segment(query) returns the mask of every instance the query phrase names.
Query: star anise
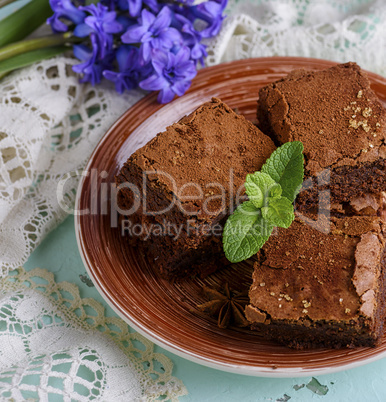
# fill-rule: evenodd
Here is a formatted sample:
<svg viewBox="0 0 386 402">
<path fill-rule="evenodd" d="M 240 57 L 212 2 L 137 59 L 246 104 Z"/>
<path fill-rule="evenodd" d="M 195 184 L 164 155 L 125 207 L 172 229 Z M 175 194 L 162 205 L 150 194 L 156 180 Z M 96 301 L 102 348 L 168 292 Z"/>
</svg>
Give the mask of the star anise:
<svg viewBox="0 0 386 402">
<path fill-rule="evenodd" d="M 244 313 L 245 306 L 249 303 L 249 300 L 247 292 L 239 293 L 230 291 L 228 284 L 226 284 L 223 293 L 205 286 L 203 288 L 204 293 L 209 299 L 209 301 L 197 306 L 198 309 L 218 319 L 217 321 L 218 327 L 223 329 L 228 327 L 229 325 L 233 325 L 237 327 L 245 327 L 249 325 L 249 323 L 246 319 Z"/>
</svg>

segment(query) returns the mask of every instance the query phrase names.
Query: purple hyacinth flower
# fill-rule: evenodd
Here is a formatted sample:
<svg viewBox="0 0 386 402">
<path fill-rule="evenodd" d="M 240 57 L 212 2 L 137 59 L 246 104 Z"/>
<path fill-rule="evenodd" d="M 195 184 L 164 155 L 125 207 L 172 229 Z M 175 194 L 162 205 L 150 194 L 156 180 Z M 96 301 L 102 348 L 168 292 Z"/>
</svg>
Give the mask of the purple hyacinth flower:
<svg viewBox="0 0 386 402">
<path fill-rule="evenodd" d="M 215 36 L 219 33 L 223 19 L 226 18 L 222 14 L 227 4 L 227 0 L 212 0 L 204 2 L 192 7 L 191 10 L 192 14 L 197 18 L 202 20 L 206 22 L 207 26 L 202 30 L 200 32 L 203 38 L 207 38 Z"/>
<path fill-rule="evenodd" d="M 127 0 L 129 13 L 133 17 L 137 17 L 140 15 L 141 11 L 144 8 L 143 3 L 145 4 L 155 13 L 159 11 L 159 7 L 157 1 L 158 0 Z"/>
<path fill-rule="evenodd" d="M 108 70 L 103 71 L 103 76 L 107 79 L 115 83 L 115 86 L 118 93 L 122 93 L 126 90 L 130 90 L 136 88 L 141 76 L 141 67 L 139 63 L 139 49 L 135 47 L 131 46 L 126 46 L 122 45 L 124 46 L 119 47 L 116 53 L 116 57 L 119 69 L 119 72 Z"/>
<path fill-rule="evenodd" d="M 128 4 L 127 0 L 100 0 L 100 3 L 107 7 L 110 11 L 113 11 L 117 9 L 123 11 L 129 10 L 128 9 Z"/>
<path fill-rule="evenodd" d="M 111 65 L 110 63 L 113 56 L 112 53 L 106 55 L 105 60 L 98 60 L 99 46 L 98 41 L 95 34 L 93 32 L 90 36 L 92 47 L 91 49 L 86 46 L 82 44 L 73 46 L 73 52 L 76 57 L 83 62 L 72 67 L 73 71 L 83 75 L 79 82 L 89 82 L 93 85 L 100 83 L 102 76 L 102 71 L 106 69 L 110 69 Z"/>
<path fill-rule="evenodd" d="M 88 12 L 92 15 L 86 17 L 83 23 L 77 26 L 74 31 L 74 35 L 80 37 L 85 37 L 94 32 L 99 43 L 99 56 L 102 60 L 110 50 L 111 51 L 113 44 L 113 38 L 112 34 L 121 32 L 123 28 L 121 24 L 116 19 L 116 12 L 107 10 L 109 9 L 98 2 L 97 6 L 93 4 L 84 7 L 80 7 L 80 9 Z"/>
<path fill-rule="evenodd" d="M 128 28 L 136 23 L 136 20 L 134 20 L 130 18 L 125 15 L 118 15 L 116 19 L 121 25 L 122 27 L 122 32 L 128 29 Z"/>
<path fill-rule="evenodd" d="M 174 14 L 174 26 L 181 32 L 183 39 L 183 45 L 189 47 L 191 51 L 191 59 L 200 61 L 201 64 L 204 65 L 204 57 L 207 57 L 206 46 L 201 43 L 202 37 L 200 33 L 194 27 L 192 21 L 180 14 Z"/>
<path fill-rule="evenodd" d="M 167 103 L 171 101 L 175 95 L 182 96 L 191 85 L 191 80 L 195 77 L 197 73 L 194 62 L 190 58 L 190 51 L 188 47 L 183 47 L 175 54 L 156 49 L 152 50 L 152 62 L 154 69 L 154 73 L 144 80 L 140 82 L 139 86 L 143 89 L 154 91 L 160 90 L 157 100 L 161 103 Z"/>
<path fill-rule="evenodd" d="M 82 23 L 86 15 L 85 13 L 76 7 L 72 4 L 71 0 L 50 0 L 49 3 L 54 13 L 51 17 L 47 19 L 47 24 L 51 25 L 53 31 L 58 33 L 59 32 L 65 32 L 68 30 L 68 26 L 61 20 L 62 18 L 70 21 L 75 24 L 79 24 Z"/>
<path fill-rule="evenodd" d="M 146 64 L 150 61 L 152 49 L 163 49 L 168 50 L 172 48 L 173 46 L 182 44 L 182 38 L 177 29 L 170 27 L 172 20 L 172 13 L 170 9 L 164 6 L 157 16 L 146 10 L 147 9 L 142 10 L 141 17 L 138 19 L 139 23 L 130 27 L 122 36 L 122 42 L 131 44 L 134 43 L 141 43 L 140 51 L 141 51 L 142 64 Z"/>
<path fill-rule="evenodd" d="M 195 0 L 181 0 L 173 2 L 167 5 L 172 9 L 171 10 L 176 14 L 182 15 L 189 19 L 193 22 L 195 18 L 192 14 L 191 11 L 191 7 L 192 7 Z"/>
</svg>

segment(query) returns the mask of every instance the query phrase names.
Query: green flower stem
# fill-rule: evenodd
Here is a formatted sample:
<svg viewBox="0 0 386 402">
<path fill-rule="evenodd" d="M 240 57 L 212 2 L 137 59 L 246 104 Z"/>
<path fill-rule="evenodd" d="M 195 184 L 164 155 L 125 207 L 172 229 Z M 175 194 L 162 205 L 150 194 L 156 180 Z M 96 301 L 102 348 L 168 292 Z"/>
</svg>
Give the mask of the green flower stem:
<svg viewBox="0 0 386 402">
<path fill-rule="evenodd" d="M 76 37 L 72 37 L 67 33 L 63 35 L 53 35 L 17 42 L 13 43 L 2 48 L 0 48 L 0 61 L 6 60 L 21 54 L 40 49 L 57 46 L 64 45 L 81 41 L 81 39 Z"/>
<path fill-rule="evenodd" d="M 40 61 L 44 59 L 51 58 L 64 52 L 69 48 L 61 45 L 52 47 L 34 50 L 33 51 L 21 54 L 6 60 L 0 61 L 0 80 L 7 75 L 13 71 L 19 68 L 25 67 L 34 63 Z"/>
<path fill-rule="evenodd" d="M 20 41 L 34 31 L 45 22 L 47 18 L 51 16 L 53 13 L 48 0 L 33 0 L 0 21 L 0 47 L 16 41 Z"/>
</svg>

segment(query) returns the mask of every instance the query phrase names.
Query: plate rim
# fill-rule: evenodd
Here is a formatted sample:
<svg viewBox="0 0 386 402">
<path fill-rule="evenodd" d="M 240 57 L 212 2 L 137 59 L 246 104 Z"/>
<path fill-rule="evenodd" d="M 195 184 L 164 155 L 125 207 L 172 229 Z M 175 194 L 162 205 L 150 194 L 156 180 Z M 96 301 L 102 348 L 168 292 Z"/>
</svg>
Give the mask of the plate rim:
<svg viewBox="0 0 386 402">
<path fill-rule="evenodd" d="M 92 263 L 89 258 L 83 247 L 84 240 L 80 220 L 80 214 L 74 213 L 75 232 L 78 249 L 84 266 L 88 274 L 91 278 L 98 292 L 104 300 L 121 319 L 143 336 L 164 349 L 185 359 L 207 367 L 231 373 L 251 376 L 271 378 L 292 378 L 330 374 L 362 366 L 379 360 L 386 357 L 386 350 L 377 354 L 367 357 L 360 358 L 352 362 L 321 368 L 283 367 L 274 368 L 266 366 L 255 366 L 225 363 L 192 352 L 170 342 L 166 341 L 149 329 L 142 326 L 115 305 L 108 292 L 105 291 L 98 278 L 94 273 L 92 269 Z M 325 65 L 334 65 L 340 63 L 330 60 L 301 57 L 294 57 L 288 56 L 284 57 L 276 56 L 274 57 L 267 57 L 237 60 L 201 69 L 206 71 L 229 65 L 242 64 L 247 60 L 251 60 L 264 62 L 271 61 L 287 63 L 303 61 L 311 63 L 315 63 L 319 62 Z M 156 99 L 156 93 L 150 93 L 139 100 L 121 115 L 109 128 L 99 141 L 93 150 L 84 168 L 83 172 L 88 172 L 95 156 L 99 149 L 107 139 L 116 126 L 121 122 L 134 106 L 151 101 Z M 74 211 L 78 210 L 80 206 L 82 190 L 87 176 L 82 174 L 77 188 Z M 371 72 L 363 70 L 371 75 L 379 78 L 386 82 L 386 78 Z M 164 106 L 165 105 L 156 105 L 156 112 Z"/>
</svg>

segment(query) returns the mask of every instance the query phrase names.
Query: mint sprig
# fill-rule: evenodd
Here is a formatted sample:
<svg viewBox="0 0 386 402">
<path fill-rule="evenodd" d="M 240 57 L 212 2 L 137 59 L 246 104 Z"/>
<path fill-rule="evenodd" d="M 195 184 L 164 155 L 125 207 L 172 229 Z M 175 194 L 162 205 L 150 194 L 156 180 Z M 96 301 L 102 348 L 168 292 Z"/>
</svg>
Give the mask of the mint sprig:
<svg viewBox="0 0 386 402">
<path fill-rule="evenodd" d="M 274 227 L 268 223 L 262 216 L 261 210 L 255 207 L 251 201 L 247 201 L 238 206 L 232 215 L 227 221 L 224 229 L 223 240 L 224 249 L 227 257 L 231 262 L 239 262 L 248 258 L 259 250 L 268 239 Z"/>
<path fill-rule="evenodd" d="M 266 173 L 271 176 L 271 178 L 281 186 L 283 191 L 282 195 L 287 198 L 292 202 L 294 201 L 301 188 L 303 182 L 304 172 L 303 144 L 299 141 L 295 141 L 291 142 L 287 142 L 275 150 L 270 157 L 262 167 L 261 172 Z"/>
<path fill-rule="evenodd" d="M 227 220 L 223 232 L 223 249 L 228 260 L 233 263 L 242 261 L 257 253 L 268 239 L 274 227 L 288 228 L 295 218 L 293 203 L 302 185 L 304 175 L 303 160 L 303 144 L 298 141 L 286 143 L 273 152 L 260 171 L 246 176 L 245 187 L 249 200 L 239 205 L 234 212 Z"/>
</svg>

